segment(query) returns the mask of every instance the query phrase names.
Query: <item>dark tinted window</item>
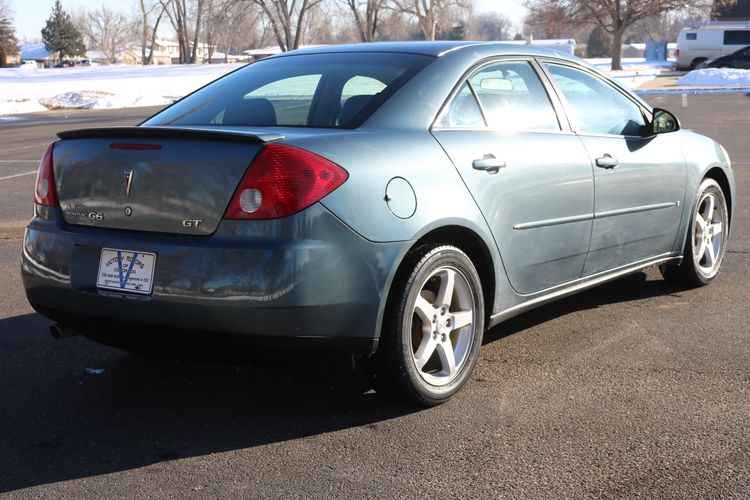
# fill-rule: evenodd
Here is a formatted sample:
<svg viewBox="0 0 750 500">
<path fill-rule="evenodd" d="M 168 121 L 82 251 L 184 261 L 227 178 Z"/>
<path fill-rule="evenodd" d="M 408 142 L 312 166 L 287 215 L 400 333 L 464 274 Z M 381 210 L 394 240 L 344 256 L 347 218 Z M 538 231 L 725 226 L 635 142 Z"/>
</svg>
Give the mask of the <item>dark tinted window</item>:
<svg viewBox="0 0 750 500">
<path fill-rule="evenodd" d="M 686 40 L 697 40 L 697 33 L 686 33 Z"/>
<path fill-rule="evenodd" d="M 726 30 L 724 33 L 724 45 L 745 45 L 750 44 L 750 30 Z"/>
<path fill-rule="evenodd" d="M 145 125 L 208 125 L 253 126 L 350 127 L 359 125 L 396 90 L 435 58 L 408 54 L 360 53 L 298 55 L 265 60 L 252 64 L 230 74 L 194 93 L 148 120 Z"/>
</svg>

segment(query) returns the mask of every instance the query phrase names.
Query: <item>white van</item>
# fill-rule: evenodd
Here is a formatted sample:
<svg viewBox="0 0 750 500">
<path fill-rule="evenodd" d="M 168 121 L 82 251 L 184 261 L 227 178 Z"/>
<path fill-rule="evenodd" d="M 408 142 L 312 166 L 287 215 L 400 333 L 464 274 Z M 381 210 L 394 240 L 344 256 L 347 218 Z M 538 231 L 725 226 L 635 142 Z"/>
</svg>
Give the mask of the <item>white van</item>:
<svg viewBox="0 0 750 500">
<path fill-rule="evenodd" d="M 742 21 L 740 22 L 707 22 L 688 25 L 680 31 L 677 42 L 677 48 L 675 52 L 678 68 L 685 69 L 695 69 L 701 62 L 732 53 L 742 47 L 750 45 L 750 21 Z"/>
</svg>

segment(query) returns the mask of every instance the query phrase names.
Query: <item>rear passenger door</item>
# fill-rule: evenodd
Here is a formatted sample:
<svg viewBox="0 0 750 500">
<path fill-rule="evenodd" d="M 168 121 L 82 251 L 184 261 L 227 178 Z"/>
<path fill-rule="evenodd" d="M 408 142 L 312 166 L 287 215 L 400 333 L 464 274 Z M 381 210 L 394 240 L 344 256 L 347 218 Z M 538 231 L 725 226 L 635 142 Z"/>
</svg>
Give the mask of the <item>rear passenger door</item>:
<svg viewBox="0 0 750 500">
<path fill-rule="evenodd" d="M 548 94 L 539 77 L 540 69 L 532 60 L 497 60 L 477 68 L 457 88 L 455 94 L 444 108 L 431 132 L 450 157 L 483 213 L 501 254 L 507 275 L 514 289 L 521 294 L 530 294 L 578 279 L 581 275 L 590 240 L 594 195 L 592 166 L 582 142 L 557 119 L 559 103 Z"/>
</svg>

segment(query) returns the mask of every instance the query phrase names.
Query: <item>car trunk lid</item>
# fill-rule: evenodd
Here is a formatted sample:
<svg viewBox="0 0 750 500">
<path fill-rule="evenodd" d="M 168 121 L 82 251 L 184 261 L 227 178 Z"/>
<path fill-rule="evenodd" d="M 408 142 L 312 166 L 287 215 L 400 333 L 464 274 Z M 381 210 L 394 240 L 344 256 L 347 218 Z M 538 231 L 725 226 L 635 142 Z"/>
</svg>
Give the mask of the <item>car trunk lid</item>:
<svg viewBox="0 0 750 500">
<path fill-rule="evenodd" d="M 215 232 L 238 184 L 255 156 L 265 143 L 281 140 L 282 135 L 205 127 L 116 127 L 110 128 L 74 130 L 57 134 L 62 140 L 55 145 L 53 163 L 58 196 L 64 219 L 68 224 L 125 230 L 196 235 L 208 235 Z"/>
</svg>

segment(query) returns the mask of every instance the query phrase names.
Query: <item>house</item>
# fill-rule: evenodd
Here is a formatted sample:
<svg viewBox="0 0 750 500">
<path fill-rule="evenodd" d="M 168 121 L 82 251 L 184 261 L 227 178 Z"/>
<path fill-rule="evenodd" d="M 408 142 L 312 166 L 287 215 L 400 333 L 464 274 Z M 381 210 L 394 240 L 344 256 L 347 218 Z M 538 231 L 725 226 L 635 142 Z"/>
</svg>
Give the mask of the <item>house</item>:
<svg viewBox="0 0 750 500">
<path fill-rule="evenodd" d="M 280 54 L 282 51 L 279 45 L 275 45 L 273 46 L 268 46 L 263 48 L 247 50 L 243 52 L 244 55 L 249 57 L 253 61 L 257 61 L 273 55 Z M 315 45 L 302 45 L 297 49 L 302 49 L 316 47 L 320 46 L 320 44 Z"/>
<path fill-rule="evenodd" d="M 22 61 L 35 61 L 38 67 L 47 67 L 52 66 L 56 58 L 54 53 L 47 50 L 42 42 L 23 42 L 20 47 L 20 57 Z"/>
<path fill-rule="evenodd" d="M 154 43 L 155 52 L 162 54 L 161 58 L 169 57 L 172 64 L 180 64 L 179 55 L 179 42 L 169 40 L 157 39 Z M 196 55 L 199 62 L 208 62 L 209 53 L 216 51 L 217 47 L 213 45 L 213 51 L 209 49 L 212 47 L 208 44 L 201 42 L 197 45 Z M 192 51 L 192 43 L 191 41 L 190 46 Z"/>
</svg>

